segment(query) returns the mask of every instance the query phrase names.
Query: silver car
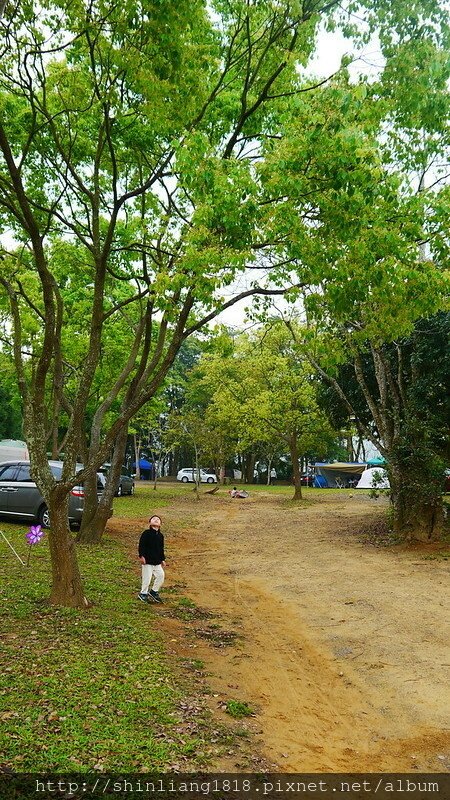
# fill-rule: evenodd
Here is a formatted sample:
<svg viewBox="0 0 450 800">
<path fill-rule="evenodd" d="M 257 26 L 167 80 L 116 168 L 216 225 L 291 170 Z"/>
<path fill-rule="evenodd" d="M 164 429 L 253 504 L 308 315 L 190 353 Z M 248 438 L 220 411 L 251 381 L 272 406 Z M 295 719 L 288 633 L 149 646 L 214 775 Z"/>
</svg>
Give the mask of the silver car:
<svg viewBox="0 0 450 800">
<path fill-rule="evenodd" d="M 0 514 L 11 518 L 36 520 L 44 527 L 48 528 L 51 524 L 48 509 L 42 496 L 31 476 L 29 461 L 8 461 L 0 464 Z M 69 498 L 69 525 L 79 525 L 82 517 L 84 501 L 84 490 L 82 485 L 77 485 L 71 490 Z M 49 465 L 56 480 L 61 480 L 63 463 L 59 461 L 49 461 Z M 99 499 L 103 491 L 105 481 L 104 476 L 97 473 L 97 488 Z M 77 469 L 82 469 L 82 465 L 78 464 Z"/>
</svg>

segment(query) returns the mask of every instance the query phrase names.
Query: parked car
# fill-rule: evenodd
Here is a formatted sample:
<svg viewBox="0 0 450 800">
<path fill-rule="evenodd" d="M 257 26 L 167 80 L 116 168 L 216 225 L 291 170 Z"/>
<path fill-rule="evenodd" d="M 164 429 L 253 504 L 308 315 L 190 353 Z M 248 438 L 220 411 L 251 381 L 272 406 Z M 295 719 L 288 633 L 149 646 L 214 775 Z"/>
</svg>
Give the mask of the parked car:
<svg viewBox="0 0 450 800">
<path fill-rule="evenodd" d="M 301 475 L 301 485 L 310 487 L 313 486 L 314 480 L 314 475 L 309 473 L 305 473 Z"/>
<path fill-rule="evenodd" d="M 115 496 L 129 495 L 133 495 L 135 491 L 135 482 L 132 476 L 130 476 L 125 470 L 121 473 L 115 493 Z M 104 464 L 100 469 L 101 473 L 106 476 L 107 476 L 110 469 L 110 464 Z"/>
<path fill-rule="evenodd" d="M 49 512 L 43 497 L 30 475 L 30 461 L 10 461 L 0 464 L 0 514 L 13 519 L 25 519 L 36 520 L 44 527 L 48 528 L 50 524 Z M 80 525 L 82 516 L 84 501 L 84 489 L 81 483 L 71 490 L 69 498 L 69 525 Z M 59 461 L 49 461 L 50 469 L 57 480 L 61 479 L 63 463 Z M 97 473 L 97 488 L 99 499 L 103 491 L 105 479 L 102 474 Z M 77 471 L 83 469 L 82 464 L 77 464 Z"/>
<path fill-rule="evenodd" d="M 119 483 L 118 488 L 117 486 L 116 496 L 127 495 L 134 495 L 135 489 L 135 482 L 133 478 L 126 473 L 122 473 L 120 476 Z"/>
<path fill-rule="evenodd" d="M 195 477 L 196 470 L 193 468 L 182 468 L 177 474 L 177 480 L 185 483 L 190 482 L 195 482 Z M 217 482 L 217 477 L 214 471 L 210 470 L 205 470 L 202 468 L 200 468 L 200 482 L 213 484 Z"/>
</svg>

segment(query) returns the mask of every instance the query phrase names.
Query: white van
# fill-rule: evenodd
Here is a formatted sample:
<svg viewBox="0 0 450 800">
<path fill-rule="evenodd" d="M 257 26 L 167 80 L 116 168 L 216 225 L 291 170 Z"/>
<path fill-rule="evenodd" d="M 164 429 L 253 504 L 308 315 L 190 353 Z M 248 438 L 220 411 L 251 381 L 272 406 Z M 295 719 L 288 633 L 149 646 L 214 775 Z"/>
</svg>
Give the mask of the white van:
<svg viewBox="0 0 450 800">
<path fill-rule="evenodd" d="M 24 460 L 25 461 L 29 461 L 29 455 L 26 443 L 24 441 L 16 440 L 6 439 L 0 441 L 0 463 L 8 461 Z"/>
</svg>

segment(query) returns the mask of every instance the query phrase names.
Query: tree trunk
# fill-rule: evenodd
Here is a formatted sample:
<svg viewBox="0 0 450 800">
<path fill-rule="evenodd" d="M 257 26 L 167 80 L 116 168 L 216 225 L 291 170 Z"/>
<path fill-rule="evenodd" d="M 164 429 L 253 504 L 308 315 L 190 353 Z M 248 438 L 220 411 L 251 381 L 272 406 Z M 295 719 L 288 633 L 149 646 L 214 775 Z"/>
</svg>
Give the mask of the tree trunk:
<svg viewBox="0 0 450 800">
<path fill-rule="evenodd" d="M 59 456 L 58 435 L 59 435 L 59 411 L 60 409 L 58 400 L 56 396 L 54 400 L 53 411 L 53 417 L 51 433 L 51 458 L 54 460 L 58 460 Z"/>
<path fill-rule="evenodd" d="M 267 479 L 266 484 L 269 485 L 271 484 L 271 472 L 272 462 L 273 464 L 272 458 L 269 458 L 268 460 L 267 471 Z"/>
<path fill-rule="evenodd" d="M 348 435 L 346 438 L 346 446 L 348 459 L 349 463 L 354 461 L 354 453 L 352 436 Z"/>
<path fill-rule="evenodd" d="M 153 464 L 152 463 L 153 471 L 153 490 L 156 490 L 157 486 L 158 474 L 158 469 L 161 462 L 161 451 L 159 452 L 157 460 L 155 457 L 155 452 L 151 451 L 152 458 Z"/>
<path fill-rule="evenodd" d="M 176 447 L 172 455 L 170 464 L 169 475 L 171 477 L 176 478 L 176 476 L 183 463 L 181 459 L 181 451 L 179 447 Z"/>
<path fill-rule="evenodd" d="M 83 514 L 77 541 L 87 543 L 91 543 L 98 541 L 93 533 L 93 524 L 99 504 L 98 498 L 97 477 L 96 472 L 94 474 L 86 478 L 84 482 Z"/>
<path fill-rule="evenodd" d="M 94 473 L 95 482 L 90 478 L 85 484 L 85 494 L 82 523 L 77 541 L 91 544 L 100 542 L 108 521 L 111 516 L 114 494 L 119 481 L 127 442 L 127 426 L 125 426 L 117 437 L 111 462 L 111 466 L 108 474 L 105 487 L 100 500 L 98 500 L 97 479 L 96 473 Z"/>
<path fill-rule="evenodd" d="M 139 464 L 140 460 L 140 437 L 139 440 L 137 436 L 138 435 L 134 434 L 134 441 L 135 463 L 135 475 L 136 481 L 140 481 L 140 468 Z"/>
<path fill-rule="evenodd" d="M 96 544 L 100 543 L 108 521 L 110 519 L 114 493 L 112 485 L 110 491 L 106 494 L 106 490 L 101 500 L 98 504 L 94 514 L 89 524 L 80 529 L 77 539 L 78 542 L 85 544 Z"/>
<path fill-rule="evenodd" d="M 54 605 L 86 608 L 89 604 L 84 594 L 82 583 L 76 556 L 75 542 L 70 532 L 68 522 L 68 493 L 63 497 L 61 486 L 58 491 L 54 491 L 49 498 L 48 505 L 51 523 L 51 527 L 49 531 L 49 542 L 52 566 L 52 585 L 50 601 Z"/>
<path fill-rule="evenodd" d="M 299 464 L 297 441 L 297 435 L 293 434 L 289 439 L 289 446 L 293 470 L 294 495 L 292 499 L 295 501 L 302 499 L 301 480 L 301 474 Z"/>
<path fill-rule="evenodd" d="M 196 494 L 196 499 L 200 501 L 199 488 L 200 474 L 199 459 L 199 455 L 198 450 L 196 446 L 194 446 L 195 454 L 195 462 L 194 483 L 194 490 Z"/>
<path fill-rule="evenodd" d="M 388 470 L 391 489 L 390 497 L 393 513 L 393 530 L 400 540 L 406 542 L 420 542 L 427 543 L 440 540 L 443 529 L 443 509 L 441 481 L 426 475 L 423 470 L 413 474 L 409 471 L 403 470 L 397 465 L 391 464 Z"/>
<path fill-rule="evenodd" d="M 245 483 L 253 483 L 254 477 L 254 469 L 256 458 L 255 452 L 251 452 L 247 457 L 246 462 L 245 477 Z"/>
</svg>

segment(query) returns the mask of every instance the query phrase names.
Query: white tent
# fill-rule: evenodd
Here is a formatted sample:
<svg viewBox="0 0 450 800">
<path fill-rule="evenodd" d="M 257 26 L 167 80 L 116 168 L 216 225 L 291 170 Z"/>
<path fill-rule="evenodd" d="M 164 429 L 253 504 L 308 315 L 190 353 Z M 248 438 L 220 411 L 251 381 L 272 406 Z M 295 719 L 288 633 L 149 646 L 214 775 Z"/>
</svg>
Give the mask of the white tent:
<svg viewBox="0 0 450 800">
<path fill-rule="evenodd" d="M 12 460 L 29 460 L 29 455 L 26 443 L 22 441 L 18 440 L 5 439 L 0 441 L 0 463 Z"/>
<path fill-rule="evenodd" d="M 379 467 L 372 467 L 367 469 L 363 472 L 359 481 L 355 488 L 360 489 L 369 489 L 373 488 L 380 489 L 386 489 L 390 488 L 390 484 L 388 478 L 386 470 Z"/>
</svg>

